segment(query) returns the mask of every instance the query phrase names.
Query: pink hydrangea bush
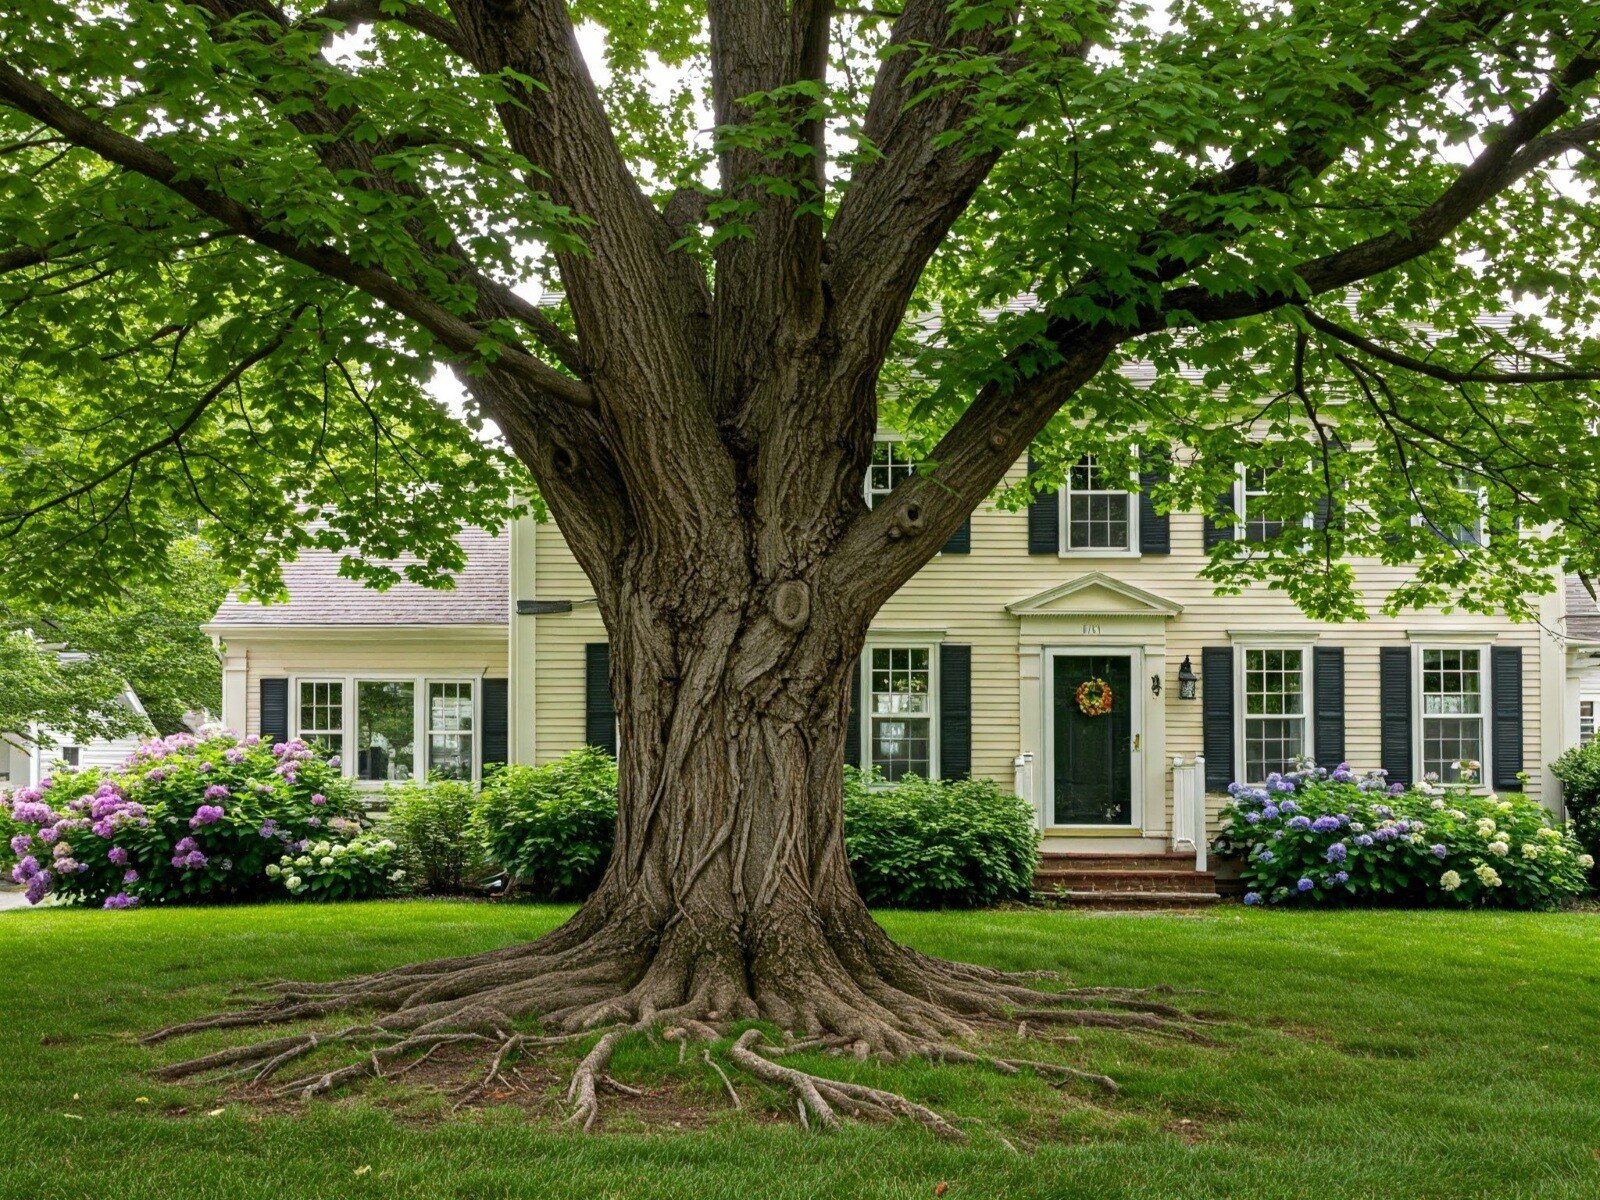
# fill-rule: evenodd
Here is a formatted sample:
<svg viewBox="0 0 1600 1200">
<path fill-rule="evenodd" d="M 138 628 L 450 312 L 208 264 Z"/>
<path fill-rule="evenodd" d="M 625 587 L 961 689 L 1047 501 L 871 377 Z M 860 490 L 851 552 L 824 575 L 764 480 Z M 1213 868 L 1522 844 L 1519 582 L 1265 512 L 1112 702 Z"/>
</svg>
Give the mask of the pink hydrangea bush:
<svg viewBox="0 0 1600 1200">
<path fill-rule="evenodd" d="M 313 844 L 354 842 L 362 837 L 363 822 L 350 785 L 340 774 L 337 763 L 300 740 L 273 744 L 220 732 L 201 736 L 183 734 L 147 741 L 117 770 L 64 771 L 4 798 L 0 811 L 7 871 L 35 904 L 47 897 L 112 909 L 151 903 L 248 901 L 284 895 L 277 868 L 285 855 L 298 856 Z M 345 894 L 382 894 L 399 885 L 382 873 L 348 887 Z"/>
</svg>

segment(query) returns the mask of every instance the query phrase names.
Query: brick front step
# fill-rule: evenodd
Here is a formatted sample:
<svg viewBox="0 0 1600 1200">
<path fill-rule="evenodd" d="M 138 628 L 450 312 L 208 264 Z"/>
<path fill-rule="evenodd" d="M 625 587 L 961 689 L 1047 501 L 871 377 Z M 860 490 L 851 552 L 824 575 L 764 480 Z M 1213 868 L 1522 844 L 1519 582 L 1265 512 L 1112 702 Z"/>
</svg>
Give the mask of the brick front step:
<svg viewBox="0 0 1600 1200">
<path fill-rule="evenodd" d="M 1040 870 L 1060 869 L 1105 871 L 1150 870 L 1179 871 L 1193 872 L 1196 861 L 1194 853 L 1149 851 L 1121 853 L 1109 852 L 1045 852 L 1040 854 Z"/>
<path fill-rule="evenodd" d="M 1038 891 L 1061 889 L 1077 892 L 1206 893 L 1217 891 L 1213 874 L 1194 871 L 1162 870 L 1105 870 L 1064 869 L 1047 865 L 1035 873 L 1034 888 Z"/>
<path fill-rule="evenodd" d="M 1041 891 L 1035 893 L 1035 900 L 1062 906 L 1095 909 L 1170 909 L 1206 906 L 1217 903 L 1221 898 L 1214 892 L 1143 892 L 1069 891 L 1060 892 Z"/>
</svg>

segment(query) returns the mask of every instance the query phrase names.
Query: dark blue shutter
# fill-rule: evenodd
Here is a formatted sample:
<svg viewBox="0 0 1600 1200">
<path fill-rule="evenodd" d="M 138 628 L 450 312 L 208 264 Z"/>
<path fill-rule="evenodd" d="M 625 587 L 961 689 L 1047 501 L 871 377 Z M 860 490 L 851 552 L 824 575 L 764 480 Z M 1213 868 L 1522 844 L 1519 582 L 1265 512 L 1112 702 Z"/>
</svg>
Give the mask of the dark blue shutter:
<svg viewBox="0 0 1600 1200">
<path fill-rule="evenodd" d="M 1213 506 L 1215 512 L 1230 514 L 1219 518 L 1210 513 L 1206 514 L 1204 522 L 1204 548 L 1210 549 L 1220 544 L 1234 540 L 1237 521 L 1235 509 L 1235 493 L 1231 490 L 1217 497 Z"/>
<path fill-rule="evenodd" d="M 1028 506 L 1028 550 L 1030 554 L 1058 555 L 1060 548 L 1060 512 L 1059 489 L 1051 488 L 1035 496 Z M 1027 471 L 1031 474 L 1038 468 L 1030 452 Z"/>
<path fill-rule="evenodd" d="M 1410 646 L 1380 647 L 1380 680 L 1379 689 L 1381 766 L 1388 774 L 1389 782 L 1410 785 L 1413 781 L 1413 749 L 1412 650 Z"/>
<path fill-rule="evenodd" d="M 264 742 L 270 743 L 285 742 L 289 739 L 289 680 L 285 678 L 262 678 L 260 682 L 259 733 Z"/>
<path fill-rule="evenodd" d="M 971 775 L 972 709 L 971 696 L 971 649 L 969 645 L 942 644 L 939 648 L 939 705 L 940 739 L 939 772 L 942 779 L 966 779 Z"/>
<path fill-rule="evenodd" d="M 1316 762 L 1331 770 L 1345 760 L 1345 677 L 1344 652 L 1342 648 L 1318 646 L 1313 648 L 1313 746 Z"/>
<path fill-rule="evenodd" d="M 942 552 L 948 554 L 966 554 L 971 552 L 971 517 L 969 516 L 963 523 L 951 536 L 942 548 Z"/>
<path fill-rule="evenodd" d="M 863 767 L 861 739 L 861 662 L 858 658 L 851 673 L 850 684 L 850 701 L 846 719 L 845 742 L 845 764 L 857 767 Z"/>
<path fill-rule="evenodd" d="M 505 764 L 508 760 L 508 681 L 504 679 L 485 679 L 481 681 L 482 690 L 481 705 L 482 749 L 481 768 L 486 770 L 491 767 Z"/>
<path fill-rule="evenodd" d="M 610 686 L 610 664 L 609 643 L 586 643 L 585 650 L 585 740 L 587 744 L 602 748 L 615 757 L 617 753 L 616 714 Z"/>
<path fill-rule="evenodd" d="M 1170 553 L 1170 521 L 1168 513 L 1156 511 L 1153 494 L 1155 486 L 1167 482 L 1170 470 L 1170 451 L 1164 447 L 1154 447 L 1143 455 L 1140 479 L 1139 510 L 1139 548 L 1142 555 L 1164 555 Z"/>
<path fill-rule="evenodd" d="M 1204 752 L 1206 760 L 1205 781 L 1207 792 L 1223 792 L 1235 780 L 1234 693 L 1233 651 L 1232 647 L 1207 647 L 1202 649 L 1202 719 Z"/>
<path fill-rule="evenodd" d="M 1491 747 L 1492 787 L 1502 791 L 1518 791 L 1524 786 L 1518 775 L 1524 768 L 1523 725 L 1523 653 L 1521 647 L 1495 646 L 1491 651 L 1492 726 Z"/>
</svg>

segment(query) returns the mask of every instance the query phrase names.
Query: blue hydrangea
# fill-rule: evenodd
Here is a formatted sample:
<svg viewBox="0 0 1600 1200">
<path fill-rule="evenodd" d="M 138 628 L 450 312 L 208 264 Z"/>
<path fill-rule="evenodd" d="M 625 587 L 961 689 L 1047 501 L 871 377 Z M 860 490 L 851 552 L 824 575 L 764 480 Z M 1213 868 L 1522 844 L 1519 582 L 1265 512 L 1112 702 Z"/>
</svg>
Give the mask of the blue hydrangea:
<svg viewBox="0 0 1600 1200">
<path fill-rule="evenodd" d="M 1311 824 L 1312 829 L 1320 833 L 1332 832 L 1340 827 L 1339 819 L 1331 815 L 1323 815 L 1317 817 Z"/>
<path fill-rule="evenodd" d="M 1280 815 L 1280 811 L 1279 807 L 1268 803 L 1262 810 L 1262 816 L 1270 820 L 1275 819 Z"/>
<path fill-rule="evenodd" d="M 1315 882 L 1309 877 L 1303 877 L 1298 880 L 1296 887 L 1301 892 L 1307 892 L 1311 890 L 1315 887 Z"/>
<path fill-rule="evenodd" d="M 1335 842 L 1328 847 L 1325 853 L 1325 861 L 1330 863 L 1343 862 L 1347 856 L 1347 847 L 1341 842 Z"/>
<path fill-rule="evenodd" d="M 1374 840 L 1372 836 L 1364 833 L 1357 836 L 1354 841 L 1357 846 L 1366 847 L 1373 845 Z"/>
<path fill-rule="evenodd" d="M 1348 881 L 1350 875 L 1345 871 L 1342 870 L 1335 873 L 1331 878 L 1331 882 L 1337 885 L 1342 885 Z"/>
<path fill-rule="evenodd" d="M 1300 811 L 1298 804 L 1293 799 L 1284 799 L 1279 802 L 1278 806 L 1281 812 L 1293 814 Z"/>
<path fill-rule="evenodd" d="M 1292 817 L 1287 823 L 1288 827 L 1293 829 L 1302 830 L 1311 828 L 1313 823 L 1310 818 L 1302 814 Z"/>
<path fill-rule="evenodd" d="M 1265 863 L 1270 863 L 1275 860 L 1275 856 L 1270 849 L 1262 848 L 1257 853 L 1258 861 Z"/>
<path fill-rule="evenodd" d="M 1443 844 L 1436 844 L 1431 847 L 1431 851 L 1437 858 L 1442 859 L 1446 858 L 1448 854 L 1448 848 Z"/>
<path fill-rule="evenodd" d="M 1245 893 L 1243 899 L 1243 903 L 1248 906 L 1254 906 L 1262 903 L 1262 896 L 1257 892 L 1252 891 Z"/>
</svg>

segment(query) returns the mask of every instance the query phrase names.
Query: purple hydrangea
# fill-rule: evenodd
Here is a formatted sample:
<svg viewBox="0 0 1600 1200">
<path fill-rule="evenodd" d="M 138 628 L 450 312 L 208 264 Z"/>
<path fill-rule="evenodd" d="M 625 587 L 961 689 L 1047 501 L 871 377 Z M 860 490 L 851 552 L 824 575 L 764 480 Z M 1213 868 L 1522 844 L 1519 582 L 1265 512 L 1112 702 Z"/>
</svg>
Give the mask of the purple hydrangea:
<svg viewBox="0 0 1600 1200">
<path fill-rule="evenodd" d="M 1332 773 L 1331 778 L 1333 782 L 1344 783 L 1353 782 L 1355 778 L 1354 774 L 1347 763 L 1341 763 Z"/>
<path fill-rule="evenodd" d="M 224 757 L 230 764 L 238 764 L 245 758 L 245 751 L 238 747 L 233 747 L 225 751 Z"/>
<path fill-rule="evenodd" d="M 219 805 L 200 805 L 189 821 L 190 828 L 195 829 L 215 823 L 221 819 L 224 814 L 224 809 Z"/>
<path fill-rule="evenodd" d="M 1243 903 L 1248 906 L 1259 905 L 1262 901 L 1262 896 L 1257 892 L 1251 891 L 1244 894 Z"/>
<path fill-rule="evenodd" d="M 333 768 L 337 768 L 341 766 L 342 760 L 339 755 L 333 755 L 328 760 L 328 765 Z"/>
<path fill-rule="evenodd" d="M 1341 842 L 1335 842 L 1328 847 L 1325 854 L 1325 861 L 1330 863 L 1343 862 L 1347 856 L 1347 847 Z"/>
<path fill-rule="evenodd" d="M 57 820 L 57 814 L 46 804 L 35 800 L 14 802 L 11 813 L 13 820 L 19 823 L 40 826 L 52 824 Z M 26 790 L 18 793 L 19 797 L 28 794 Z"/>
<path fill-rule="evenodd" d="M 321 818 L 316 816 L 307 817 L 307 824 L 312 827 L 320 827 L 322 823 Z"/>
<path fill-rule="evenodd" d="M 182 869 L 198 869 L 206 866 L 208 861 L 204 853 L 197 849 L 191 851 L 184 855 L 175 855 L 172 860 L 173 865 Z"/>
<path fill-rule="evenodd" d="M 1299 805 L 1293 799 L 1283 799 L 1278 802 L 1278 806 L 1281 812 L 1289 814 L 1298 813 L 1300 810 Z"/>
<path fill-rule="evenodd" d="M 1342 885 L 1348 881 L 1349 877 L 1347 871 L 1340 870 L 1331 877 L 1331 882 L 1337 885 Z"/>
<path fill-rule="evenodd" d="M 1275 859 L 1275 854 L 1269 849 L 1263 848 L 1258 851 L 1258 861 L 1265 863 L 1272 863 Z"/>
<path fill-rule="evenodd" d="M 10 841 L 10 846 L 13 854 L 20 856 L 26 853 L 31 843 L 31 836 L 24 834 L 19 834 L 12 837 Z"/>
<path fill-rule="evenodd" d="M 264 838 L 269 838 L 273 837 L 277 834 L 278 830 L 277 822 L 271 818 L 267 818 L 263 822 L 259 830 L 259 835 Z"/>
<path fill-rule="evenodd" d="M 15 882 L 25 883 L 39 873 L 39 862 L 33 855 L 25 855 L 15 864 L 12 870 L 12 877 Z"/>
<path fill-rule="evenodd" d="M 185 836 L 176 843 L 174 847 L 174 852 L 179 855 L 184 855 L 198 848 L 198 844 L 194 838 L 189 836 Z"/>
<path fill-rule="evenodd" d="M 123 881 L 125 885 L 134 883 L 138 881 L 140 877 L 137 870 L 130 868 L 124 872 Z"/>
<path fill-rule="evenodd" d="M 231 793 L 229 788 L 225 785 L 221 784 L 214 784 L 209 786 L 205 789 L 204 796 L 205 800 L 216 800 L 230 797 Z"/>
<path fill-rule="evenodd" d="M 156 782 L 161 782 L 167 778 L 167 771 L 159 766 L 148 771 L 145 777 L 148 781 Z"/>
<path fill-rule="evenodd" d="M 42 827 L 39 831 L 37 835 L 40 841 L 47 846 L 56 843 L 62 832 L 59 827 L 51 825 Z"/>
<path fill-rule="evenodd" d="M 1443 844 L 1435 844 L 1431 847 L 1431 851 L 1438 859 L 1445 859 L 1448 855 L 1448 848 Z"/>
<path fill-rule="evenodd" d="M 1373 836 L 1364 833 L 1355 837 L 1354 841 L 1357 846 L 1364 847 L 1370 847 L 1374 842 Z"/>
<path fill-rule="evenodd" d="M 1246 822 L 1253 825 L 1259 823 L 1262 814 L 1252 811 L 1244 814 L 1244 818 Z"/>
<path fill-rule="evenodd" d="M 1288 828 L 1299 830 L 1304 830 L 1312 827 L 1312 820 L 1305 815 L 1301 814 L 1293 817 L 1287 822 Z"/>
<path fill-rule="evenodd" d="M 215 769 L 213 764 L 208 761 L 203 761 L 198 763 L 196 768 L 199 773 L 206 774 L 211 773 Z"/>
<path fill-rule="evenodd" d="M 320 806 L 326 804 L 327 800 L 325 795 L 321 793 L 314 793 L 310 798 L 310 802 L 314 805 Z"/>
<path fill-rule="evenodd" d="M 129 860 L 128 852 L 125 848 L 118 846 L 112 846 L 107 853 L 107 857 L 110 862 L 116 865 L 126 865 Z"/>
<path fill-rule="evenodd" d="M 1398 796 L 1403 794 L 1406 790 L 1406 786 L 1400 783 L 1394 783 L 1388 789 L 1388 794 L 1392 796 Z"/>
<path fill-rule="evenodd" d="M 1321 815 L 1311 822 L 1311 828 L 1320 833 L 1332 832 L 1340 827 L 1339 819 L 1332 815 Z"/>
<path fill-rule="evenodd" d="M 49 892 L 54 880 L 50 871 L 44 870 L 36 873 L 28 880 L 25 891 L 25 896 L 29 903 L 38 905 Z"/>
<path fill-rule="evenodd" d="M 1309 877 L 1301 877 L 1296 884 L 1297 889 L 1301 892 L 1307 892 L 1311 890 L 1315 887 L 1315 882 Z"/>
<path fill-rule="evenodd" d="M 1268 803 L 1262 810 L 1261 816 L 1269 820 L 1276 819 L 1280 814 L 1280 810 L 1278 806 Z"/>
<path fill-rule="evenodd" d="M 109 897 L 104 901 L 103 908 L 107 910 L 118 910 L 131 908 L 136 906 L 138 901 L 124 892 L 120 892 Z"/>
</svg>

